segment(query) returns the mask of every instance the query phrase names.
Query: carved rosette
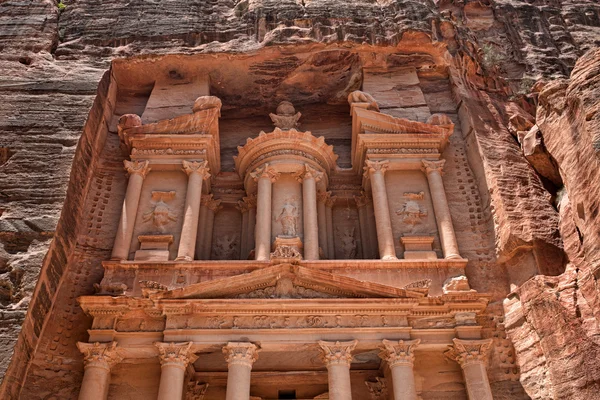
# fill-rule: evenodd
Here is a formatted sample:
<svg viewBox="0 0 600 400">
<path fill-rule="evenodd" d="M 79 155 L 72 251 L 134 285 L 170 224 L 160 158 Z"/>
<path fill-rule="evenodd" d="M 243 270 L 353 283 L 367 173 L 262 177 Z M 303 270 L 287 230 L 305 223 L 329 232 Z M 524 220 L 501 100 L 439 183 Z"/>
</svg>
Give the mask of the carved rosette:
<svg viewBox="0 0 600 400">
<path fill-rule="evenodd" d="M 151 170 L 150 166 L 150 162 L 146 160 L 144 161 L 140 161 L 136 160 L 132 161 L 124 160 L 124 167 L 127 172 L 131 176 L 136 174 L 142 176 L 140 177 L 145 178 L 147 174 Z"/>
<path fill-rule="evenodd" d="M 314 182 L 319 182 L 323 177 L 323 173 L 314 168 L 307 164 L 304 164 L 304 168 L 295 175 L 297 181 L 301 183 L 305 180 L 309 179 L 313 179 L 316 181 Z"/>
<path fill-rule="evenodd" d="M 321 358 L 325 365 L 328 367 L 332 365 L 343 365 L 350 367 L 352 360 L 352 352 L 358 343 L 357 339 L 352 341 L 342 342 L 337 341 L 333 342 L 319 341 L 318 343 L 321 348 Z"/>
<path fill-rule="evenodd" d="M 459 363 L 462 368 L 472 364 L 485 364 L 493 341 L 492 339 L 480 340 L 464 340 L 453 338 L 454 345 L 449 348 L 444 354 L 449 358 Z"/>
<path fill-rule="evenodd" d="M 161 367 L 172 366 L 185 369 L 189 363 L 195 362 L 198 357 L 191 350 L 192 342 L 176 343 L 171 343 L 155 342 L 154 345 L 158 348 Z"/>
<path fill-rule="evenodd" d="M 399 365 L 413 366 L 414 360 L 414 349 L 420 343 L 420 339 L 404 341 L 405 340 L 395 341 L 384 340 L 383 341 L 382 351 L 379 355 L 382 359 L 386 360 L 390 367 L 392 368 Z"/>
<path fill-rule="evenodd" d="M 268 164 L 264 164 L 264 165 L 255 169 L 250 175 L 257 183 L 259 179 L 265 178 L 268 179 L 273 183 L 278 179 L 280 175 L 274 168 L 269 166 Z"/>
<path fill-rule="evenodd" d="M 253 363 L 258 359 L 258 347 L 252 343 L 246 342 L 229 342 L 222 350 L 224 354 L 228 366 L 236 365 L 240 365 L 252 368 Z"/>
<path fill-rule="evenodd" d="M 117 342 L 103 343 L 93 343 L 77 342 L 77 347 L 84 355 L 84 367 L 88 368 L 92 367 L 104 369 L 108 371 L 115 365 L 119 363 L 123 358 L 119 353 L 117 349 Z"/>
<path fill-rule="evenodd" d="M 443 170 L 446 160 L 433 161 L 429 160 L 421 160 L 422 162 L 422 166 L 421 170 L 425 172 L 428 175 L 433 172 L 437 172 L 441 175 L 443 174 Z"/>
<path fill-rule="evenodd" d="M 367 160 L 366 159 L 364 168 L 365 174 L 364 172 L 364 177 L 368 179 L 370 174 L 373 173 L 379 173 L 383 175 L 389 168 L 389 161 L 386 160 L 382 161 L 373 161 Z"/>
<path fill-rule="evenodd" d="M 385 379 L 380 377 L 375 377 L 376 381 L 374 382 L 368 381 L 364 381 L 371 395 L 371 399 L 376 400 L 383 400 L 388 399 L 388 392 L 387 385 Z"/>
<path fill-rule="evenodd" d="M 182 168 L 185 173 L 189 176 L 194 173 L 198 174 L 202 177 L 203 181 L 211 177 L 208 166 L 208 161 L 191 161 L 183 160 L 182 163 L 183 167 Z"/>
</svg>

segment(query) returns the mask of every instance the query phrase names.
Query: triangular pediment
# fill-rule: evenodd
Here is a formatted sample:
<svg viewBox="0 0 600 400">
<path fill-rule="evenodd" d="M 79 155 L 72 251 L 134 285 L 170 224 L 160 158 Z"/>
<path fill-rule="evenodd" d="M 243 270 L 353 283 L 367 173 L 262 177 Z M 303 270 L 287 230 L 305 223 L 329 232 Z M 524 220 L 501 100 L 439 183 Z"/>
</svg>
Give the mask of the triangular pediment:
<svg viewBox="0 0 600 400">
<path fill-rule="evenodd" d="M 425 296 L 422 292 L 388 286 L 377 283 L 357 280 L 353 278 L 290 264 L 282 264 L 261 269 L 245 274 L 190 285 L 186 287 L 152 294 L 151 299 L 211 299 L 234 298 L 398 298 L 417 298 Z"/>
</svg>

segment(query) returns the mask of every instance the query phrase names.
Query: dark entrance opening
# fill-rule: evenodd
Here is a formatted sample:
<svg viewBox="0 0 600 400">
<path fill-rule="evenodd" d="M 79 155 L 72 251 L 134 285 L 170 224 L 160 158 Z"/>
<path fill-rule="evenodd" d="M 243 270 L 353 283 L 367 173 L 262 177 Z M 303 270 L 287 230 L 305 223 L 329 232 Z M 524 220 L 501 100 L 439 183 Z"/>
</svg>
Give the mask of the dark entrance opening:
<svg viewBox="0 0 600 400">
<path fill-rule="evenodd" d="M 294 390 L 279 390 L 278 393 L 278 399 L 296 399 L 296 391 Z"/>
</svg>

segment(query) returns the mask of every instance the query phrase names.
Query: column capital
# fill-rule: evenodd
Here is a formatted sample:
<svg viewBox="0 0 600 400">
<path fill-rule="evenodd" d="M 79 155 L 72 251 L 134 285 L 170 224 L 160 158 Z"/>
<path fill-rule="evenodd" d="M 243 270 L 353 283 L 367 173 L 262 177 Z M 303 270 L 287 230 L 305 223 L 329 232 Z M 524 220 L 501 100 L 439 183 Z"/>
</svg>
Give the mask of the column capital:
<svg viewBox="0 0 600 400">
<path fill-rule="evenodd" d="M 414 360 L 414 350 L 419 344 L 421 340 L 420 339 L 412 340 L 406 340 L 392 341 L 384 339 L 379 357 L 386 360 L 390 367 L 393 367 L 399 365 L 408 365 L 412 367 Z"/>
<path fill-rule="evenodd" d="M 117 342 L 101 343 L 97 342 L 93 343 L 81 342 L 77 342 L 77 347 L 84 355 L 84 364 L 85 368 L 92 367 L 96 367 L 105 369 L 109 371 L 112 367 L 120 362 L 123 358 L 119 353 L 117 349 Z"/>
<path fill-rule="evenodd" d="M 360 208 L 365 206 L 369 204 L 372 200 L 365 191 L 361 191 L 361 192 L 360 196 L 353 196 L 358 208 Z"/>
<path fill-rule="evenodd" d="M 214 198 L 213 194 L 209 194 L 207 195 L 203 195 L 201 199 L 201 205 L 207 208 L 215 213 L 219 211 L 222 207 L 221 204 L 222 200 L 218 200 Z"/>
<path fill-rule="evenodd" d="M 485 364 L 490 349 L 494 339 L 476 340 L 463 340 L 455 338 L 453 340 L 454 344 L 444 353 L 447 357 L 459 363 L 462 368 L 472 364 Z"/>
<path fill-rule="evenodd" d="M 228 366 L 235 365 L 242 365 L 251 368 L 253 364 L 258 358 L 258 348 L 255 344 L 248 342 L 228 342 L 222 349 Z"/>
<path fill-rule="evenodd" d="M 365 177 L 368 178 L 370 173 L 381 173 L 382 175 L 388 170 L 389 166 L 389 160 L 377 161 L 366 160 L 365 162 L 365 166 L 363 168 L 365 172 Z"/>
<path fill-rule="evenodd" d="M 280 174 L 272 167 L 265 163 L 264 165 L 255 169 L 255 170 L 249 174 L 256 181 L 262 178 L 268 178 L 271 182 L 275 182 L 279 178 Z"/>
<path fill-rule="evenodd" d="M 147 174 L 151 170 L 150 166 L 150 162 L 147 160 L 142 161 L 134 160 L 135 161 L 124 160 L 124 167 L 130 176 L 136 174 L 140 175 L 143 178 L 145 178 Z"/>
<path fill-rule="evenodd" d="M 257 198 L 256 194 L 253 194 L 245 197 L 243 197 L 243 201 L 246 205 L 248 209 L 249 210 L 253 208 L 256 208 L 257 202 Z"/>
<path fill-rule="evenodd" d="M 189 363 L 195 362 L 198 357 L 190 350 L 192 342 L 176 343 L 155 342 L 154 345 L 158 348 L 161 367 L 168 366 L 174 366 L 185 369 Z"/>
<path fill-rule="evenodd" d="M 319 341 L 318 343 L 321 348 L 321 358 L 326 366 L 335 365 L 346 365 L 349 367 L 352 361 L 352 352 L 358 343 L 357 339 L 352 341 L 341 342 L 337 341 L 335 342 Z"/>
<path fill-rule="evenodd" d="M 203 180 L 210 178 L 211 174 L 210 176 L 208 165 L 208 161 L 192 161 L 182 160 L 182 167 L 183 171 L 189 176 L 193 173 L 197 173 L 201 176 Z"/>
<path fill-rule="evenodd" d="M 241 200 L 237 202 L 236 208 L 243 214 L 249 211 L 248 204 L 245 202 Z"/>
<path fill-rule="evenodd" d="M 446 160 L 441 160 L 435 161 L 422 159 L 421 162 L 422 162 L 422 166 L 421 170 L 425 172 L 428 175 L 432 172 L 436 171 L 441 174 L 443 174 L 443 170 Z"/>
<path fill-rule="evenodd" d="M 317 199 L 319 202 L 323 202 L 327 207 L 331 208 L 334 204 L 337 199 L 337 196 L 332 196 L 332 192 L 330 191 L 326 191 L 328 192 L 318 192 L 317 195 Z"/>
<path fill-rule="evenodd" d="M 388 398 L 388 393 L 387 384 L 385 378 L 375 377 L 376 382 L 369 381 L 365 381 L 365 384 L 367 387 L 373 400 L 383 400 Z"/>
<path fill-rule="evenodd" d="M 319 182 L 322 178 L 324 174 L 316 169 L 312 167 L 308 164 L 304 164 L 303 169 L 298 172 L 295 175 L 296 179 L 301 183 L 305 180 L 308 179 L 313 179 L 316 181 L 314 182 Z"/>
</svg>

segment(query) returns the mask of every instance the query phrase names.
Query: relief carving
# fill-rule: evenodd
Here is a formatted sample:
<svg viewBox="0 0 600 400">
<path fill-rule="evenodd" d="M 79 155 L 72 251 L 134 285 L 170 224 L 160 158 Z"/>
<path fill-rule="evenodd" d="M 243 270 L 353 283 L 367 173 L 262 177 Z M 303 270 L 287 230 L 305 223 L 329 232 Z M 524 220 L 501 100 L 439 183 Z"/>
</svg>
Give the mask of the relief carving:
<svg viewBox="0 0 600 400">
<path fill-rule="evenodd" d="M 344 259 L 355 259 L 357 254 L 357 242 L 355 236 L 355 228 L 345 228 L 342 232 L 338 227 L 337 231 L 338 233 L 338 237 L 340 241 Z"/>
<path fill-rule="evenodd" d="M 270 113 L 269 115 L 274 125 L 278 128 L 284 130 L 288 130 L 299 127 L 298 119 L 299 120 L 302 114 L 299 112 L 296 113 L 294 107 L 292 103 L 287 101 L 282 101 L 278 106 L 276 110 L 276 114 Z"/>
<path fill-rule="evenodd" d="M 164 192 L 162 191 L 152 191 L 152 200 L 154 203 L 154 208 L 150 211 L 144 214 L 142 218 L 144 222 L 152 221 L 153 225 L 162 231 L 166 225 L 177 220 L 176 214 L 172 213 L 170 209 L 166 203 L 174 198 L 176 193 L 175 191 Z"/>
<path fill-rule="evenodd" d="M 236 298 L 286 298 L 290 299 L 309 298 L 336 298 L 336 296 L 316 291 L 311 289 L 296 285 L 294 285 L 291 279 L 286 277 L 283 277 L 277 281 L 276 285 L 261 289 L 258 289 L 250 292 L 237 295 Z"/>
<path fill-rule="evenodd" d="M 218 237 L 215 243 L 214 251 L 217 259 L 226 260 L 232 260 L 238 257 L 235 257 L 237 242 L 237 236 L 233 235 L 226 235 Z"/>
<path fill-rule="evenodd" d="M 370 110 L 379 112 L 380 111 L 377 103 L 373 96 L 365 92 L 357 90 L 350 93 L 348 97 L 348 104 L 359 103 L 364 103 L 368 104 L 367 109 Z"/>
<path fill-rule="evenodd" d="M 423 219 L 428 215 L 427 209 L 423 206 L 417 202 L 424 199 L 424 192 L 417 193 L 404 193 L 403 197 L 407 199 L 403 205 L 400 209 L 396 211 L 396 214 L 402 216 L 402 221 L 406 224 L 415 226 L 413 225 L 421 224 Z"/>
<path fill-rule="evenodd" d="M 295 198 L 290 198 L 286 199 L 285 203 L 279 216 L 277 217 L 276 222 L 280 222 L 282 227 L 282 235 L 288 237 L 297 237 L 297 227 L 299 215 L 298 206 L 297 208 Z"/>
<path fill-rule="evenodd" d="M 96 283 L 93 285 L 97 295 L 109 295 L 113 296 L 124 295 L 127 289 L 127 285 L 123 283 L 115 282 L 117 283 L 100 284 Z"/>
<path fill-rule="evenodd" d="M 157 282 L 148 280 L 143 280 L 139 281 L 143 297 L 149 297 L 151 294 L 163 291 L 169 291 L 168 287 Z"/>
</svg>

